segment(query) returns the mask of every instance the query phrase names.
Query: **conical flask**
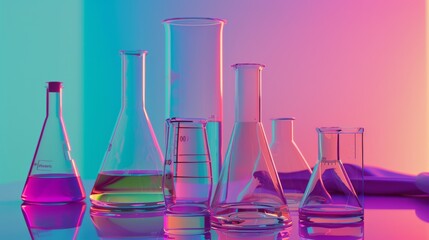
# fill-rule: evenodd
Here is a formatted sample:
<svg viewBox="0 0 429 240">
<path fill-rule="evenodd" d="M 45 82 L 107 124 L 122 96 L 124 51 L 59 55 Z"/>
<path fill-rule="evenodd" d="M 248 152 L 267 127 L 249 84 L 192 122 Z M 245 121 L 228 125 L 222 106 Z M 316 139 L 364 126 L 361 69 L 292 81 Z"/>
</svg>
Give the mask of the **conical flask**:
<svg viewBox="0 0 429 240">
<path fill-rule="evenodd" d="M 363 128 L 353 128 L 349 129 L 336 127 L 330 127 L 328 128 L 317 128 L 319 147 L 319 158 L 317 163 L 313 170 L 311 178 L 305 192 L 299 208 L 299 215 L 301 220 L 318 223 L 319 222 L 345 223 L 362 221 L 364 212 L 363 205 L 357 194 L 343 165 L 344 162 L 350 161 L 360 163 L 363 167 Z"/>
<path fill-rule="evenodd" d="M 41 133 L 26 182 L 21 197 L 25 202 L 42 203 L 61 203 L 79 201 L 85 198 L 85 192 L 77 169 L 75 163 L 70 154 L 71 149 L 62 114 L 62 82 L 48 82 L 46 98 L 47 112 Z"/>
<path fill-rule="evenodd" d="M 144 93 L 145 87 L 145 61 L 146 51 L 121 51 L 122 63 L 122 103 L 121 110 L 100 170 L 90 196 L 91 203 L 100 207 L 125 208 L 135 208 L 150 209 L 164 206 L 164 201 L 162 188 L 163 158 L 155 135 L 145 109 Z"/>
<path fill-rule="evenodd" d="M 212 227 L 239 230 L 255 230 L 284 227 L 291 224 L 291 220 L 281 184 L 272 158 L 261 120 L 260 112 L 261 108 L 261 73 L 264 65 L 258 64 L 247 63 L 233 65 L 236 71 L 235 122 L 234 127 L 219 181 L 211 205 Z"/>
<path fill-rule="evenodd" d="M 277 171 L 279 175 L 281 182 L 284 191 L 288 206 L 290 210 L 298 210 L 299 205 L 311 175 L 312 171 L 300 150 L 294 140 L 293 125 L 295 118 L 291 117 L 279 118 L 272 119 L 272 139 L 270 147 Z"/>
</svg>

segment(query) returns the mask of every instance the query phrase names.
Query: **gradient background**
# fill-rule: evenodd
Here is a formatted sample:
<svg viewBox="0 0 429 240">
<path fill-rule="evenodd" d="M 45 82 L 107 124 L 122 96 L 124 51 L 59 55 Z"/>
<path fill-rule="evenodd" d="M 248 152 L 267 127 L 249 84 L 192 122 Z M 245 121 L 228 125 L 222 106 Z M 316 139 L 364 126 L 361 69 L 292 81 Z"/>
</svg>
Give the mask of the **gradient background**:
<svg viewBox="0 0 429 240">
<path fill-rule="evenodd" d="M 84 179 L 95 179 L 120 109 L 120 49 L 145 49 L 149 51 L 147 59 L 147 89 L 146 98 L 147 110 L 161 145 L 163 148 L 164 101 L 164 30 L 161 22 L 164 18 L 191 16 L 223 18 L 227 20 L 224 30 L 224 150 L 228 143 L 234 120 L 234 71 L 228 66 L 238 62 L 258 62 L 268 65 L 263 72 L 263 122 L 269 140 L 271 136 L 271 117 L 295 116 L 295 140 L 311 166 L 317 160 L 317 137 L 315 128 L 319 126 L 360 126 L 365 128 L 365 164 L 413 174 L 429 170 L 429 133 L 428 116 L 429 90 L 427 82 L 426 17 L 426 4 L 424 0 L 376 0 L 272 1 L 268 4 L 264 1 L 227 0 L 209 1 L 192 0 L 134 1 L 52 1 L 0 0 L 0 160 L 0 183 L 23 181 L 29 169 L 45 115 L 45 81 L 57 80 L 64 81 L 63 113 L 76 162 Z"/>
</svg>

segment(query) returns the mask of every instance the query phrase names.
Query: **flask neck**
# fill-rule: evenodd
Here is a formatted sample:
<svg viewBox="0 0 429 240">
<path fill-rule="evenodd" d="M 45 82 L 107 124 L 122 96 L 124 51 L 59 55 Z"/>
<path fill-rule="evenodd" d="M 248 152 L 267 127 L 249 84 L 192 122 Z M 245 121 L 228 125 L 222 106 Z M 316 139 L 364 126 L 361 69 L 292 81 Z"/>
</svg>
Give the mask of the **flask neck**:
<svg viewBox="0 0 429 240">
<path fill-rule="evenodd" d="M 272 122 L 272 142 L 288 142 L 293 141 L 293 123 L 294 119 L 292 118 L 280 118 L 278 119 L 273 119 Z"/>
<path fill-rule="evenodd" d="M 236 122 L 261 122 L 261 76 L 262 70 L 264 66 L 260 64 L 251 64 L 248 63 L 244 64 L 236 64 L 232 66 L 235 68 L 236 77 L 235 88 L 235 116 Z"/>
<path fill-rule="evenodd" d="M 51 116 L 54 117 L 62 118 L 62 83 L 58 82 L 48 82 L 46 97 L 47 117 Z"/>
<path fill-rule="evenodd" d="M 138 110 L 144 110 L 145 106 L 145 61 L 146 51 L 121 51 L 122 65 L 122 110 L 129 110 L 133 111 Z"/>
</svg>

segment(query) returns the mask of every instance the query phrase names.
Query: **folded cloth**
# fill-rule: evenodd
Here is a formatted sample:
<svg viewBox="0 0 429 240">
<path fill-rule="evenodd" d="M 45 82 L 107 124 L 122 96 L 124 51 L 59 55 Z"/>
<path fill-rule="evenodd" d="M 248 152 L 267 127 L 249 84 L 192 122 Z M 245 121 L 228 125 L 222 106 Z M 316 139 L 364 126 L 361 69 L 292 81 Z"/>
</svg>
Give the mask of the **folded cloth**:
<svg viewBox="0 0 429 240">
<path fill-rule="evenodd" d="M 365 166 L 363 170 L 360 166 L 349 164 L 343 164 L 354 187 L 358 193 L 363 190 L 366 195 L 429 195 L 429 173 L 422 173 L 417 176 L 399 173 L 376 167 L 369 167 Z M 279 177 L 282 184 L 285 189 L 289 186 L 291 186 L 291 181 L 293 181 L 295 185 L 304 186 L 308 180 L 308 176 L 304 175 L 299 172 L 295 173 L 283 173 L 279 172 Z M 328 188 L 334 188 L 335 181 L 324 181 L 325 186 Z M 362 186 L 362 175 L 364 180 L 363 187 Z"/>
</svg>

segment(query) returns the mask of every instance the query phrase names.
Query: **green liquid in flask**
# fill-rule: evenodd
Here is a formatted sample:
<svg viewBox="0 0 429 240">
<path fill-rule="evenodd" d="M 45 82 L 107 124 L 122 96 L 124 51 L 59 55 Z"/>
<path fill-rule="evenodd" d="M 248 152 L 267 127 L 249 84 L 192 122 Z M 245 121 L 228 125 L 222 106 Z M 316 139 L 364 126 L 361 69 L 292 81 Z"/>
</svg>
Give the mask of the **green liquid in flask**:
<svg viewBox="0 0 429 240">
<path fill-rule="evenodd" d="M 96 205 L 101 207 L 124 208 L 158 208 L 164 206 L 164 200 L 162 188 L 162 171 L 155 171 L 133 170 L 131 171 L 109 171 L 101 172 L 98 176 L 90 197 L 91 202 Z"/>
</svg>

